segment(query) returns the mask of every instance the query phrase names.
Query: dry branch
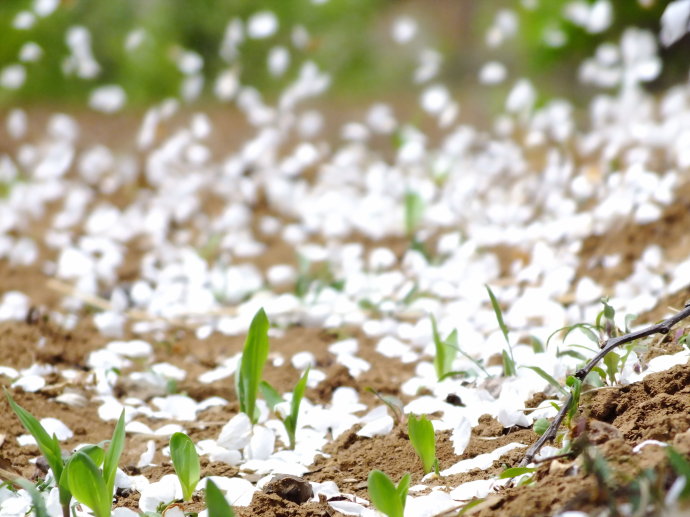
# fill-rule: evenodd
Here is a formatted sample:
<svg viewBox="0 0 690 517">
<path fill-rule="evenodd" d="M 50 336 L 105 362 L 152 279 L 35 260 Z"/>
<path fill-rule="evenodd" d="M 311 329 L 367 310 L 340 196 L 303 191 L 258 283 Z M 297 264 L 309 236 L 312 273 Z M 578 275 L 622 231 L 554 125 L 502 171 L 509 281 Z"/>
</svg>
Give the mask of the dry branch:
<svg viewBox="0 0 690 517">
<path fill-rule="evenodd" d="M 646 337 L 657 334 L 667 334 L 675 324 L 690 316 L 690 302 L 688 302 L 680 312 L 657 324 L 652 325 L 644 329 L 609 339 L 603 343 L 602 348 L 599 353 L 573 375 L 582 382 L 598 363 L 602 359 L 610 352 L 621 345 Z M 552 441 L 556 438 L 557 431 L 570 408 L 573 403 L 573 396 L 570 394 L 547 430 L 526 452 L 519 466 L 525 466 L 533 461 L 536 455 L 547 442 Z"/>
</svg>

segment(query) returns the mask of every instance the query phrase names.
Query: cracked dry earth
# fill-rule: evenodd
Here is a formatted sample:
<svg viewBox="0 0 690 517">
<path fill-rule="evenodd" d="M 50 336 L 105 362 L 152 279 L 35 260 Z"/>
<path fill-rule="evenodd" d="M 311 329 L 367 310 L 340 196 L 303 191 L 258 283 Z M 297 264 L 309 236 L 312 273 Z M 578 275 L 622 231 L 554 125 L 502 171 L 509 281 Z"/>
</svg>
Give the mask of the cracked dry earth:
<svg viewBox="0 0 690 517">
<path fill-rule="evenodd" d="M 533 484 L 495 489 L 465 515 L 488 516 L 553 515 L 570 509 L 594 514 L 605 512 L 612 497 L 622 503 L 629 497 L 630 481 L 645 469 L 655 469 L 660 483 L 670 485 L 674 478 L 661 445 L 635 447 L 650 439 L 671 443 L 679 452 L 690 456 L 690 365 L 679 364 L 629 385 L 593 389 L 584 395 L 576 425 L 585 426 L 588 438 L 608 462 L 614 474 L 608 492 L 602 489 L 595 476 L 575 467 L 579 460 L 563 459 L 538 464 Z M 29 297 L 31 308 L 23 317 L 0 322 L 0 366 L 20 370 L 46 364 L 45 385 L 34 392 L 11 386 L 13 379 L 0 370 L 0 383 L 8 388 L 17 402 L 39 418 L 55 417 L 72 429 L 73 436 L 61 442 L 65 451 L 84 443 L 97 443 L 111 436 L 113 422 L 101 419 L 89 357 L 113 340 L 98 329 L 93 319 L 105 308 L 84 298 L 72 324 L 66 326 L 55 314 L 64 311 L 64 300 L 80 296 L 45 274 L 39 264 L 56 260 L 55 250 L 41 245 L 35 265 L 14 265 L 6 258 L 0 259 L 0 296 L 18 290 Z M 488 466 L 432 479 L 423 479 L 423 471 L 400 421 L 385 435 L 366 437 L 358 435 L 360 423 L 330 438 L 302 477 L 314 483 L 335 482 L 342 492 L 368 500 L 366 478 L 374 467 L 397 479 L 409 471 L 420 495 L 450 489 L 469 482 L 490 479 L 520 462 L 524 449 L 538 438 L 531 427 L 503 426 L 493 415 L 481 415 L 462 454 L 455 453 L 450 431 L 437 431 L 437 454 L 441 470 L 516 443 L 523 445 L 489 461 Z M 128 363 L 114 384 L 113 395 L 117 400 L 138 399 L 146 402 L 171 393 L 183 394 L 198 402 L 218 396 L 228 403 L 209 407 L 182 426 L 195 442 L 214 438 L 239 410 L 232 377 L 201 383 L 199 377 L 241 351 L 245 334 L 230 335 L 215 331 L 201 337 L 186 320 L 144 330 L 135 327 L 146 317 L 132 313 L 122 329 L 120 340 L 142 339 L 153 345 L 151 354 Z M 290 392 L 301 374 L 288 359 L 306 351 L 313 356 L 313 366 L 324 373 L 322 380 L 307 390 L 305 397 L 313 404 L 331 405 L 337 388 L 352 387 L 365 412 L 382 405 L 372 391 L 408 403 L 425 394 L 423 389 L 413 397 L 400 388 L 416 374 L 416 364 L 377 352 L 377 341 L 353 323 L 334 326 L 285 325 L 271 334 L 271 355 L 264 376 L 280 393 Z M 676 259 L 690 254 L 687 229 L 690 218 L 690 188 L 684 186 L 656 223 L 624 224 L 608 233 L 587 237 L 579 255 L 581 266 L 573 283 L 587 273 L 606 289 L 628 276 L 646 248 L 652 243 L 670 251 Z M 129 432 L 120 466 L 127 475 L 143 475 L 152 483 L 173 472 L 169 457 L 162 454 L 169 436 Z M 0 400 L 0 469 L 36 480 L 46 474 L 33 460 L 40 454 L 34 445 L 20 445 L 17 439 L 25 432 L 2 396 Z M 255 492 L 249 505 L 234 508 L 239 516 L 343 516 L 325 497 L 299 505 L 263 491 Z M 265 272 L 275 264 L 298 264 L 293 249 L 283 241 L 264 234 L 265 251 L 254 262 Z M 129 242 L 123 263 L 118 270 L 119 281 L 126 285 L 138 279 L 142 257 L 152 250 L 153 242 Z M 147 371 L 154 363 L 166 363 L 187 372 L 183 379 L 164 385 L 137 382 L 128 374 Z M 202 457 L 202 476 L 240 477 L 255 483 L 264 476 L 229 463 Z M 359 343 L 357 355 L 371 367 L 354 375 L 328 347 L 353 337 Z M 683 331 L 674 330 L 669 336 L 649 340 L 641 361 L 681 351 Z M 396 262 L 402 261 L 409 245 L 403 237 L 388 237 L 383 242 L 352 234 L 343 244 L 359 244 L 365 249 L 384 246 L 394 252 Z M 690 297 L 687 288 L 661 301 L 637 321 L 642 323 L 658 321 Z M 26 230 L 39 244 L 43 242 L 42 232 L 61 205 L 58 199 Z M 493 249 L 505 277 L 516 257 L 528 257 L 523 250 L 506 246 Z M 103 201 L 122 207 L 133 194 L 125 189 L 109 195 L 93 190 L 93 206 Z M 139 511 L 139 491 L 125 489 L 118 491 L 114 505 Z M 286 225 L 291 221 L 266 199 L 261 199 L 251 208 Z M 199 206 L 200 215 L 210 219 L 222 208 L 209 191 L 207 200 Z M 523 403 L 527 409 L 557 398 L 554 393 L 539 392 Z M 137 420 L 154 428 L 181 422 L 139 415 Z M 457 388 L 478 385 L 491 391 L 490 382 L 456 377 Z M 192 502 L 179 503 L 185 512 L 196 512 L 205 508 L 199 493 Z M 623 257 L 615 267 L 604 267 L 602 258 L 617 252 Z M 155 452 L 148 465 L 137 465 L 152 440 Z M 463 408 L 462 397 L 450 393 L 445 402 Z M 460 501 L 447 515 L 465 506 Z"/>
</svg>

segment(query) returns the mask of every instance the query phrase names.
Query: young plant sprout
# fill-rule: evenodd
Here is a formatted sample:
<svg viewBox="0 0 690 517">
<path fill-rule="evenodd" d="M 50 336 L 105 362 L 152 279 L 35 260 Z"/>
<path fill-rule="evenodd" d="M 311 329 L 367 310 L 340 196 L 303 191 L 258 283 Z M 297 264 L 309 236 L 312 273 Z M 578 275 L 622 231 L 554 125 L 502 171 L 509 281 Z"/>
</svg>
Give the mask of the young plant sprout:
<svg viewBox="0 0 690 517">
<path fill-rule="evenodd" d="M 408 416 L 408 434 L 411 442 L 417 454 L 422 461 L 425 475 L 434 470 L 437 476 L 439 475 L 439 468 L 438 461 L 436 457 L 435 434 L 432 423 L 424 416 L 418 418 L 414 415 Z"/>
<path fill-rule="evenodd" d="M 386 474 L 379 470 L 374 470 L 369 473 L 368 480 L 368 491 L 371 500 L 375 508 L 389 517 L 403 517 L 407 494 L 410 483 L 410 474 L 405 474 L 396 486 Z"/>
<path fill-rule="evenodd" d="M 183 493 L 183 497 L 185 501 L 191 501 L 193 493 L 200 479 L 200 461 L 194 443 L 185 433 L 177 432 L 170 437 L 170 452 L 173 466 L 181 484 Z"/>
<path fill-rule="evenodd" d="M 236 389 L 240 403 L 240 410 L 245 413 L 253 424 L 257 423 L 259 415 L 256 400 L 264 366 L 268 356 L 269 348 L 268 332 L 269 322 L 264 310 L 260 309 L 256 314 L 251 322 L 245 343 L 240 366 L 235 378 L 236 382 Z"/>
<path fill-rule="evenodd" d="M 60 483 L 64 468 L 64 462 L 61 449 L 58 441 L 54 434 L 51 438 L 36 418 L 17 404 L 5 388 L 5 394 L 12 409 L 28 432 L 34 437 L 40 450 L 51 469 L 57 485 L 59 489 L 59 500 L 63 510 L 63 517 L 69 517 L 69 506 L 72 496 L 66 484 Z"/>
<path fill-rule="evenodd" d="M 296 442 L 295 439 L 300 405 L 303 398 L 310 369 L 308 366 L 297 383 L 293 391 L 290 408 L 290 413 L 283 418 L 279 415 L 288 435 L 289 441 L 289 448 L 294 450 Z M 278 403 L 285 402 L 278 392 L 269 384 L 265 381 L 260 382 L 260 389 L 272 411 Z"/>
<path fill-rule="evenodd" d="M 441 340 L 436 321 L 432 314 L 431 318 L 433 339 L 435 346 L 434 366 L 436 371 L 437 377 L 439 381 L 451 374 L 452 374 L 452 365 L 458 351 L 457 342 L 457 332 L 455 329 L 445 340 Z"/>
<path fill-rule="evenodd" d="M 516 364 L 514 359 L 512 347 L 508 335 L 508 329 L 504 322 L 501 308 L 493 292 L 489 286 L 485 285 L 487 291 L 500 329 L 503 335 L 507 345 L 507 351 L 505 348 L 502 352 L 502 358 L 504 374 L 506 376 L 515 376 L 517 371 Z"/>
<path fill-rule="evenodd" d="M 227 501 L 225 497 L 218 487 L 209 478 L 206 482 L 205 497 L 208 513 L 208 517 L 234 517 L 234 512 L 231 505 Z"/>
<path fill-rule="evenodd" d="M 113 435 L 107 450 L 104 454 L 93 454 L 101 447 L 89 448 L 86 452 L 80 450 L 70 457 L 65 466 L 60 481 L 60 485 L 65 485 L 71 492 L 74 498 L 91 509 L 97 517 L 109 517 L 111 513 L 113 492 L 118 462 L 124 447 L 125 430 L 124 409 L 114 429 Z M 98 468 L 102 457 L 102 470 Z"/>
</svg>

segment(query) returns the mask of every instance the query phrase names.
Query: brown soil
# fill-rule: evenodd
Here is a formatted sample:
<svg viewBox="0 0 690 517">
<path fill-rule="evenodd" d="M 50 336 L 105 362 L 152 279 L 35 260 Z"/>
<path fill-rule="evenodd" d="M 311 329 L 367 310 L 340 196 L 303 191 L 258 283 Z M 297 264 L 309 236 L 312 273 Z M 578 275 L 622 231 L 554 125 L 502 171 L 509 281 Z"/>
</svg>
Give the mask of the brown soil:
<svg viewBox="0 0 690 517">
<path fill-rule="evenodd" d="M 605 508 L 610 498 L 625 500 L 632 479 L 645 468 L 655 468 L 664 481 L 671 476 L 662 450 L 651 446 L 634 455 L 631 448 L 649 438 L 671 442 L 682 454 L 690 455 L 690 366 L 682 365 L 629 386 L 601 390 L 584 399 L 582 413 L 587 420 L 608 423 L 609 440 L 595 445 L 614 471 L 614 480 L 607 492 L 593 474 L 585 474 L 581 458 L 547 462 L 539 467 L 532 485 L 501 489 L 466 514 L 488 516 L 552 515 L 568 509 L 594 512 Z M 0 323 L 0 365 L 20 369 L 39 363 L 54 366 L 57 372 L 48 376 L 48 385 L 35 394 L 12 388 L 10 379 L 0 376 L 0 380 L 19 404 L 39 418 L 53 415 L 74 431 L 74 437 L 61 443 L 66 451 L 81 443 L 97 443 L 110 437 L 114 423 L 99 419 L 96 402 L 89 402 L 91 385 L 87 363 L 88 354 L 107 343 L 92 324 L 92 306 L 81 311 L 75 329 L 65 330 L 49 313 L 60 308 L 62 296 L 48 285 L 48 278 L 38 266 L 12 266 L 0 259 L 0 294 L 17 289 L 28 295 L 36 309 L 25 322 Z M 314 354 L 317 368 L 325 372 L 328 378 L 315 389 L 307 390 L 306 397 L 314 403 L 328 404 L 336 387 L 352 386 L 369 408 L 381 403 L 367 388 L 406 400 L 399 390 L 402 383 L 413 375 L 414 365 L 381 356 L 375 350 L 375 342 L 356 328 L 319 329 L 293 326 L 282 330 L 282 336 L 271 339 L 272 352 L 286 360 L 282 367 L 266 366 L 265 377 L 279 392 L 291 391 L 300 374 L 289 363 L 296 352 L 308 351 Z M 204 411 L 186 429 L 194 440 L 217 436 L 221 427 L 239 410 L 231 378 L 204 385 L 197 381 L 198 376 L 241 350 L 245 337 L 216 334 L 199 340 L 190 329 L 183 326 L 167 331 L 164 337 L 140 336 L 155 345 L 152 361 L 166 361 L 187 371 L 187 378 L 176 387 L 196 400 L 219 395 L 230 403 Z M 582 247 L 580 276 L 588 274 L 607 288 L 630 274 L 635 261 L 649 244 L 661 245 L 669 259 L 681 259 L 690 251 L 688 186 L 658 222 L 647 225 L 627 225 L 609 234 L 589 237 Z M 407 438 L 404 425 L 400 424 L 386 436 L 364 438 L 356 436 L 357 427 L 349 430 L 327 446 L 304 477 L 311 481 L 335 481 L 344 492 L 367 498 L 366 479 L 372 468 L 380 468 L 396 480 L 409 471 L 414 485 L 423 477 L 422 467 Z M 461 456 L 455 456 L 448 432 L 437 433 L 437 454 L 441 469 L 515 441 L 529 446 L 537 437 L 531 429 L 506 429 L 486 415 L 473 430 L 469 445 Z M 25 433 L 4 397 L 0 397 L 0 468 L 34 479 L 45 475 L 29 461 L 40 454 L 36 446 L 19 447 L 17 437 Z M 279 498 L 276 494 L 257 493 L 250 507 L 235 509 L 241 517 L 253 515 L 299 517 L 339 515 L 325 501 L 296 504 Z M 174 470 L 160 450 L 167 440 L 156 437 L 158 467 L 135 468 L 135 464 L 151 437 L 129 434 L 121 465 L 129 474 L 142 473 L 153 481 Z M 371 369 L 354 379 L 326 348 L 329 344 L 349 336 L 359 340 L 359 356 L 371 364 Z M 517 449 L 502 457 L 490 468 L 430 481 L 429 486 L 444 486 L 449 490 L 463 482 L 497 476 L 505 467 L 519 464 L 524 450 Z M 278 263 L 295 264 L 294 250 L 278 239 L 254 231 L 267 248 L 256 263 L 263 269 Z M 120 281 L 128 282 L 138 277 L 141 257 L 151 249 L 149 242 L 127 242 L 127 259 L 119 269 Z M 659 302 L 657 308 L 642 317 L 642 321 L 652 321 L 668 315 L 668 306 L 679 307 L 690 294 L 690 287 Z M 530 256 L 522 250 L 501 246 L 491 250 L 499 258 L 503 276 L 509 276 L 509 267 L 517 259 L 527 264 Z M 347 241 L 361 243 L 366 249 L 386 244 L 400 259 L 410 243 L 394 236 L 382 243 L 351 235 Z M 202 462 L 202 475 L 237 476 L 239 470 L 224 463 Z M 134 396 L 149 399 L 155 395 L 122 380 L 116 390 L 119 397 Z M 86 396 L 84 406 L 68 406 L 55 398 L 66 391 Z M 137 509 L 138 493 L 118 495 L 117 505 Z M 602 266 L 602 257 L 616 253 L 623 256 L 619 267 L 607 269 Z M 123 120 L 116 119 L 116 126 L 104 129 L 104 135 L 128 133 L 119 128 Z M 525 403 L 532 408 L 547 398 L 542 392 Z M 199 500 L 184 507 L 185 511 L 199 511 L 204 506 Z M 259 204 L 256 213 L 284 217 Z M 207 210 L 218 210 L 220 200 L 208 198 Z M 74 369 L 78 374 L 68 380 L 60 373 Z M 169 422 L 137 419 L 156 427 Z M 131 368 L 146 370 L 149 360 Z M 115 196 L 108 200 L 116 205 L 125 202 Z M 124 339 L 137 337 L 128 328 Z M 97 133 L 89 136 L 99 142 Z"/>
</svg>

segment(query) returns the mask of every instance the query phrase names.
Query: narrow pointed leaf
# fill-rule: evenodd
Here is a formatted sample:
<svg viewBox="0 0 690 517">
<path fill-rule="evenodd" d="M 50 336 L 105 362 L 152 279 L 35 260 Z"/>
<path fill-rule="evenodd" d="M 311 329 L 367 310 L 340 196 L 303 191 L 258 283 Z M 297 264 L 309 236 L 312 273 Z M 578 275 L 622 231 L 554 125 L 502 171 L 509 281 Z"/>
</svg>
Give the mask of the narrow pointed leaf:
<svg viewBox="0 0 690 517">
<path fill-rule="evenodd" d="M 256 406 L 256 400 L 265 363 L 268 356 L 269 348 L 268 334 L 269 322 L 264 310 L 260 309 L 252 320 L 245 343 L 240 366 L 238 383 L 238 393 L 241 411 L 248 415 L 253 424 L 258 420 L 258 412 Z"/>
<path fill-rule="evenodd" d="M 103 466 L 103 475 L 105 482 L 110 494 L 112 494 L 119 460 L 124 448 L 125 436 L 125 413 L 123 409 L 114 430 L 113 435 L 105 455 Z"/>
<path fill-rule="evenodd" d="M 525 366 L 524 368 L 531 369 L 539 375 L 562 394 L 567 395 L 567 391 L 550 375 L 541 368 L 536 366 Z"/>
<path fill-rule="evenodd" d="M 487 291 L 489 295 L 492 306 L 500 329 L 504 337 L 507 344 L 510 345 L 508 334 L 508 329 L 504 322 L 501 308 L 493 292 L 489 286 L 485 285 Z"/>
<path fill-rule="evenodd" d="M 34 437 L 41 452 L 44 456 L 50 467 L 53 471 L 55 479 L 60 479 L 63 468 L 62 452 L 57 440 L 49 435 L 37 419 L 27 411 L 17 404 L 5 388 L 5 394 L 12 409 L 28 432 Z"/>
<path fill-rule="evenodd" d="M 208 513 L 208 517 L 234 517 L 234 512 L 231 505 L 227 501 L 225 497 L 218 487 L 209 478 L 206 482 L 205 496 Z"/>
</svg>

